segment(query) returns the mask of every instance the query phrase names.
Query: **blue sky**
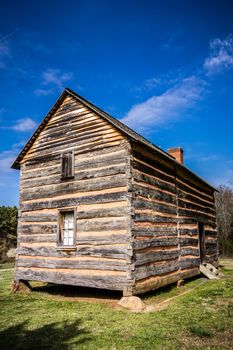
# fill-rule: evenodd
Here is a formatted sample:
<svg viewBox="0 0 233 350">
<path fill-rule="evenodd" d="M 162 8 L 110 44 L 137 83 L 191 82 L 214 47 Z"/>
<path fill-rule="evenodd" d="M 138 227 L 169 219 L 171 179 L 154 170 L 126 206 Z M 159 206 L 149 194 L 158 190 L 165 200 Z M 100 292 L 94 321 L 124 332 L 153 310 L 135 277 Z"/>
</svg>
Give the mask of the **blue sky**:
<svg viewBox="0 0 233 350">
<path fill-rule="evenodd" d="M 229 184 L 233 177 L 233 117 L 233 2 L 228 0 L 210 1 L 170 1 L 128 0 L 94 1 L 52 1 L 41 2 L 23 1 L 1 2 L 0 21 L 0 205 L 18 205 L 18 171 L 9 168 L 12 162 L 32 133 L 58 97 L 64 87 L 69 87 L 133 128 L 157 145 L 166 150 L 170 147 L 181 146 L 185 149 L 185 165 L 214 185 L 222 183 Z"/>
</svg>

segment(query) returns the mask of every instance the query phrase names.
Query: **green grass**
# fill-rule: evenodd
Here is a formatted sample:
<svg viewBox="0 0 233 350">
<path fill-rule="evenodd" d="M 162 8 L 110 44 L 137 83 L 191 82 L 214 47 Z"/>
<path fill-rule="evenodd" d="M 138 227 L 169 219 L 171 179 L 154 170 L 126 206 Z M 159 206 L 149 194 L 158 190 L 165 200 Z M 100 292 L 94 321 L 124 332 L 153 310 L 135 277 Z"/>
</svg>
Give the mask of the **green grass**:
<svg viewBox="0 0 233 350">
<path fill-rule="evenodd" d="M 220 280 L 210 281 L 201 284 L 199 279 L 190 281 L 182 288 L 178 289 L 173 286 L 167 287 L 146 295 L 144 299 L 147 304 L 156 303 L 177 295 L 183 291 L 191 288 L 195 288 L 187 294 L 183 295 L 173 301 L 167 308 L 157 312 L 145 313 L 134 313 L 124 310 L 119 310 L 106 304 L 78 301 L 74 298 L 70 298 L 57 293 L 54 296 L 48 288 L 38 289 L 29 294 L 11 294 L 10 292 L 13 270 L 2 269 L 0 273 L 0 350 L 15 349 L 54 349 L 59 350 L 74 349 L 139 350 L 145 349 L 166 350 L 186 349 L 195 350 L 199 349 L 214 350 L 232 349 L 233 339 L 233 279 L 229 278 Z"/>
</svg>

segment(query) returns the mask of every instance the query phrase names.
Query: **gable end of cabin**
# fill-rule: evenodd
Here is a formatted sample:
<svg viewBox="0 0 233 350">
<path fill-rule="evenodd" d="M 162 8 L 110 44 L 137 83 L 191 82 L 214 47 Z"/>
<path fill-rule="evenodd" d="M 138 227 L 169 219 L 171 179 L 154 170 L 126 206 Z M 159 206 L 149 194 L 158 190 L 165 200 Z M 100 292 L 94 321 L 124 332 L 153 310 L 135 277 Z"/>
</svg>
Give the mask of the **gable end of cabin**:
<svg viewBox="0 0 233 350">
<path fill-rule="evenodd" d="M 20 162 L 20 211 L 18 227 L 18 238 L 16 276 L 16 280 L 35 280 L 75 285 L 129 291 L 132 285 L 131 202 L 131 195 L 130 191 L 131 183 L 130 166 L 131 148 L 129 140 L 122 132 L 91 110 L 71 96 L 67 96 L 40 132 Z"/>
</svg>

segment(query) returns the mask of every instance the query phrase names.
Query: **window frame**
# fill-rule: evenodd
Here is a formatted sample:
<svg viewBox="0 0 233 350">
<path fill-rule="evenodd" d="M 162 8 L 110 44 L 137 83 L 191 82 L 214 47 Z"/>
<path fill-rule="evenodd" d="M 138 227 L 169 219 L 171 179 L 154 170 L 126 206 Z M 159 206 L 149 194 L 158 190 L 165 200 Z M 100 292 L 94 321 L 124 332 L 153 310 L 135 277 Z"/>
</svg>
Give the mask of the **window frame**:
<svg viewBox="0 0 233 350">
<path fill-rule="evenodd" d="M 61 180 L 66 180 L 75 178 L 74 177 L 74 150 L 70 150 L 72 151 L 65 151 L 61 153 Z M 67 176 L 63 174 L 63 157 L 66 155 L 70 155 L 71 153 L 71 175 L 67 175 Z"/>
<path fill-rule="evenodd" d="M 76 250 L 77 229 L 77 221 L 76 223 L 77 217 L 77 211 L 76 207 L 73 207 L 69 208 L 59 209 L 58 212 L 57 233 L 57 249 L 64 250 Z M 73 244 L 71 245 L 64 245 L 64 238 L 62 237 L 63 233 L 64 223 L 64 214 L 69 212 L 73 212 L 74 222 L 73 242 Z"/>
</svg>

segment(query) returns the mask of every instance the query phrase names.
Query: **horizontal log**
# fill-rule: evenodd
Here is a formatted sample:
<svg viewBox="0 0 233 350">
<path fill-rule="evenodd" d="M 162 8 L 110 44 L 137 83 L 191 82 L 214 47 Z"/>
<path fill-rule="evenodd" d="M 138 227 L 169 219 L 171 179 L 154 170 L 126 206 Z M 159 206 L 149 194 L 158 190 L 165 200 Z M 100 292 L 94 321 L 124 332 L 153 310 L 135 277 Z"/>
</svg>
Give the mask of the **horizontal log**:
<svg viewBox="0 0 233 350">
<path fill-rule="evenodd" d="M 109 138 L 113 135 L 118 137 L 122 135 L 121 132 L 117 131 L 114 128 L 108 127 L 108 129 L 104 131 L 99 127 L 97 126 L 91 130 L 90 130 L 86 132 L 77 134 L 74 129 L 74 132 L 72 132 L 72 127 L 74 127 L 74 125 L 69 125 L 70 129 L 63 130 L 60 134 L 56 134 L 56 139 L 52 140 L 51 139 L 46 141 L 46 139 L 42 138 L 37 141 L 37 143 L 34 143 L 33 147 L 31 148 L 30 153 L 33 153 L 38 147 L 40 151 L 48 150 L 47 149 L 55 147 L 59 147 L 65 145 L 65 144 L 74 143 L 78 145 L 81 145 L 91 141 L 98 140 L 104 137 L 104 134 L 108 134 Z"/>
<path fill-rule="evenodd" d="M 123 234 L 119 235 L 115 234 L 111 235 L 104 235 L 104 231 L 101 231 L 101 236 L 93 235 L 92 236 L 92 232 L 86 234 L 86 237 L 78 235 L 77 237 L 76 244 L 80 246 L 81 245 L 92 245 L 97 246 L 104 245 L 121 244 L 128 244 L 130 241 L 131 236 L 128 234 Z"/>
<path fill-rule="evenodd" d="M 178 245 L 178 238 L 176 237 L 170 237 L 158 238 L 156 237 L 154 238 L 142 240 L 135 240 L 133 243 L 133 248 L 136 249 L 141 249 L 149 247 L 160 247 L 173 246 Z"/>
<path fill-rule="evenodd" d="M 86 152 L 98 146 L 102 148 L 104 148 L 105 147 L 107 143 L 116 141 L 120 142 L 125 138 L 122 136 L 114 136 L 110 138 L 106 138 L 104 141 L 102 136 L 98 136 L 100 137 L 95 137 L 90 140 L 91 139 L 88 139 L 84 141 L 78 141 L 74 142 L 72 139 L 71 141 L 67 140 L 65 142 L 61 143 L 55 147 L 47 146 L 48 147 L 43 147 L 43 150 L 33 150 L 31 149 L 30 153 L 27 154 L 27 159 L 40 156 L 45 156 L 43 155 L 51 154 L 52 151 L 56 152 L 56 153 L 65 151 L 70 148 L 74 149 L 74 148 L 79 151 Z"/>
<path fill-rule="evenodd" d="M 37 169 L 51 167 L 55 165 L 59 165 L 61 160 L 61 156 L 58 154 L 56 155 L 49 155 L 33 159 L 29 160 L 24 163 L 25 164 L 25 168 L 23 172 L 24 174 L 29 173 L 32 171 L 37 171 Z"/>
<path fill-rule="evenodd" d="M 61 173 L 61 167 L 60 162 L 57 164 L 53 165 L 49 167 L 43 168 L 39 170 L 35 171 L 32 170 L 24 172 L 24 171 L 22 172 L 21 181 L 23 181 L 22 184 L 23 184 L 25 180 L 26 180 L 43 177 L 45 176 L 60 175 Z"/>
<path fill-rule="evenodd" d="M 170 203 L 172 204 L 176 204 L 177 199 L 176 198 L 174 195 L 166 193 L 163 192 L 158 189 L 153 189 L 148 187 L 142 186 L 142 185 L 138 183 L 134 183 L 132 188 L 135 195 L 136 195 L 148 198 L 165 202 L 168 204 Z"/>
<path fill-rule="evenodd" d="M 200 259 L 198 258 L 185 258 L 185 257 L 181 259 L 180 263 L 181 269 L 184 269 L 192 267 L 196 267 L 200 265 Z"/>
<path fill-rule="evenodd" d="M 57 232 L 57 224 L 55 225 L 40 225 L 35 224 L 31 225 L 20 225 L 18 229 L 19 233 L 22 234 L 39 234 L 43 235 L 54 234 Z"/>
<path fill-rule="evenodd" d="M 67 182 L 63 184 L 54 185 L 47 187 L 47 186 L 43 189 L 39 189 L 38 187 L 21 191 L 21 200 L 23 201 L 44 198 L 50 198 L 58 196 L 66 195 L 70 193 L 72 194 L 76 192 L 98 191 L 99 190 L 109 189 L 117 187 L 127 186 L 128 180 L 123 176 L 117 175 L 102 179 L 94 179 L 90 181 L 83 181 Z"/>
<path fill-rule="evenodd" d="M 77 256 L 98 257 L 108 258 L 121 259 L 128 259 L 129 253 L 127 247 L 125 246 L 114 247 L 108 246 L 108 248 L 102 247 L 82 247 L 77 246 L 77 250 L 74 252 L 69 252 L 57 250 L 56 247 L 28 247 L 20 246 L 17 250 L 17 254 L 25 255 L 44 256 L 50 257 L 51 256 L 62 256 L 73 255 Z"/>
<path fill-rule="evenodd" d="M 148 209 L 156 211 L 160 211 L 162 213 L 167 213 L 176 214 L 177 210 L 175 206 L 172 206 L 168 204 L 163 204 L 153 201 L 151 201 L 145 198 L 141 198 L 137 197 L 134 201 L 133 199 L 133 205 L 135 209 Z"/>
<path fill-rule="evenodd" d="M 47 145 L 55 146 L 53 145 L 57 144 L 66 138 L 70 140 L 73 140 L 78 139 L 79 141 L 99 135 L 109 134 L 117 131 L 109 127 L 109 125 L 107 125 L 102 122 L 95 121 L 94 125 L 91 127 L 84 127 L 79 125 L 81 124 L 74 123 L 59 130 L 50 130 L 49 134 L 45 135 L 45 133 L 38 139 L 37 144 L 36 146 L 39 147 Z"/>
<path fill-rule="evenodd" d="M 121 217 L 116 218 L 112 217 L 108 217 L 110 218 L 102 218 L 101 221 L 96 219 L 82 220 L 77 220 L 77 230 L 79 231 L 83 231 L 87 232 L 92 231 L 101 231 L 115 229 L 113 230 L 120 229 L 130 228 L 130 223 L 128 219 L 129 218 Z"/>
<path fill-rule="evenodd" d="M 91 196 L 82 196 L 75 198 L 69 198 L 57 200 L 45 201 L 38 202 L 32 203 L 22 203 L 21 208 L 22 211 L 32 211 L 42 209 L 56 208 L 71 207 L 77 206 L 80 204 L 106 203 L 109 202 L 127 200 L 128 197 L 126 192 L 119 192 L 117 193 L 110 193 L 102 194 Z"/>
<path fill-rule="evenodd" d="M 192 278 L 191 277 L 201 274 L 200 273 L 199 265 L 198 267 L 194 267 L 188 268 L 181 270 L 180 279 Z"/>
<path fill-rule="evenodd" d="M 172 250 L 164 250 L 160 251 L 144 252 L 140 253 L 140 251 L 135 252 L 135 266 L 143 265 L 144 264 L 159 261 L 167 260 L 171 259 L 175 259 L 179 257 L 179 250 L 174 250 L 176 249 Z"/>
<path fill-rule="evenodd" d="M 214 190 L 209 186 L 195 177 L 195 175 L 191 174 L 189 171 L 184 168 L 180 169 L 179 167 L 177 170 L 177 180 L 182 182 L 186 184 L 187 186 L 191 187 L 196 190 L 204 194 L 210 198 L 212 197 L 213 199 Z"/>
<path fill-rule="evenodd" d="M 186 228 L 186 229 L 179 228 L 179 231 L 180 235 L 187 235 L 191 236 L 198 235 L 198 230 L 196 229 L 191 228 L 189 229 Z"/>
<path fill-rule="evenodd" d="M 150 236 L 154 237 L 163 235 L 170 236 L 177 236 L 177 231 L 176 227 L 164 227 L 160 226 L 162 227 L 148 227 L 150 228 L 134 227 L 132 230 L 132 235 L 136 237 L 139 236 L 146 236 L 144 237 Z"/>
<path fill-rule="evenodd" d="M 169 165 L 169 163 L 166 163 L 159 157 L 158 156 L 156 160 L 156 154 L 151 152 L 150 157 L 151 155 L 154 159 L 148 157 L 145 153 L 145 149 L 142 149 L 143 153 L 143 154 L 136 150 L 135 149 L 134 144 L 133 146 L 133 154 L 134 158 L 137 158 L 134 160 L 139 160 L 139 161 L 144 163 L 147 165 L 151 166 L 156 169 L 158 169 L 164 172 L 165 174 L 170 175 L 173 177 L 174 175 L 174 167 L 173 165 Z"/>
<path fill-rule="evenodd" d="M 113 159 L 124 158 L 124 156 L 127 152 L 128 146 L 128 144 L 125 139 L 125 142 L 119 145 L 105 148 L 101 150 L 91 150 L 83 156 L 84 155 L 81 155 L 75 151 L 75 164 L 80 166 L 84 166 L 89 164 L 93 164 L 93 163 L 97 165 L 98 162 L 106 161 L 110 159 Z M 37 163 L 38 161 L 39 165 L 44 158 L 45 160 L 49 158 L 54 159 L 59 159 L 59 163 L 61 155 L 60 154 L 56 154 L 54 155 L 48 155 L 40 157 L 35 157 L 32 159 L 27 160 L 25 164 L 32 165 L 33 168 L 33 163 Z M 27 165 L 26 168 L 27 170 Z"/>
<path fill-rule="evenodd" d="M 18 243 L 32 243 L 39 242 L 37 243 L 46 242 L 56 242 L 57 240 L 57 234 L 48 234 L 50 235 L 44 234 L 38 234 L 40 235 L 30 234 L 24 235 L 20 234 L 18 238 Z"/>
<path fill-rule="evenodd" d="M 196 204 L 192 202 L 188 202 L 183 200 L 184 199 L 179 198 L 178 204 L 179 202 L 179 208 L 188 209 L 190 209 L 196 211 L 203 212 L 205 214 L 215 215 L 215 211 L 212 209 L 208 207 L 204 207 Z"/>
<path fill-rule="evenodd" d="M 108 289 L 115 290 L 123 290 L 123 286 L 130 286 L 131 284 L 126 277 L 118 276 L 103 276 L 105 275 L 97 276 L 79 275 L 76 273 L 64 273 L 58 272 L 54 270 L 50 271 L 22 269 L 20 270 L 18 269 L 15 276 L 16 280 L 21 280 L 19 279 L 47 282 L 59 284 L 73 285 L 80 286 L 98 288 Z"/>
<path fill-rule="evenodd" d="M 188 245 L 197 246 L 199 242 L 200 241 L 196 238 L 192 238 L 190 237 L 186 238 L 180 237 L 179 240 L 180 245 L 183 246 Z"/>
<path fill-rule="evenodd" d="M 187 247 L 181 247 L 180 250 L 180 254 L 181 256 L 185 256 L 189 255 L 198 256 L 200 255 L 199 248 Z"/>
<path fill-rule="evenodd" d="M 215 266 L 217 265 L 218 267 L 218 259 L 219 257 L 217 252 L 216 254 L 214 254 L 210 256 L 206 255 L 204 258 L 204 261 L 208 263 L 213 264 Z"/>
<path fill-rule="evenodd" d="M 215 217 L 212 216 L 212 215 L 204 213 L 201 213 L 193 210 L 189 210 L 181 209 L 179 208 L 178 212 L 180 216 L 188 216 L 199 221 L 204 222 L 202 221 L 207 221 L 211 223 L 211 222 L 215 222 Z"/>
<path fill-rule="evenodd" d="M 161 188 L 161 190 L 165 190 L 174 193 L 176 193 L 175 185 L 171 183 L 164 182 L 160 179 L 154 176 L 145 174 L 138 170 L 136 171 L 134 170 L 132 175 L 134 179 L 134 181 L 147 183 L 148 184 Z"/>
<path fill-rule="evenodd" d="M 43 139 L 40 141 L 44 140 L 48 140 L 47 141 L 56 139 L 56 138 L 60 137 L 65 134 L 65 135 L 69 136 L 69 131 L 71 128 L 71 134 L 75 133 L 79 133 L 81 135 L 86 132 L 93 130 L 95 128 L 106 130 L 106 127 L 108 130 L 108 126 L 105 121 L 101 120 L 94 119 L 85 120 L 85 123 L 80 123 L 80 119 L 78 123 L 77 120 L 77 116 L 72 116 L 73 121 L 70 118 L 69 123 L 71 125 L 67 125 L 67 123 L 63 123 L 62 121 L 57 122 L 52 125 L 48 125 L 48 127 L 43 133 Z"/>
<path fill-rule="evenodd" d="M 181 198 L 182 197 L 182 193 L 185 193 L 185 195 L 195 196 L 202 200 L 204 200 L 208 202 L 213 203 L 213 196 L 210 196 L 199 189 L 193 188 L 195 187 L 189 186 L 186 182 L 182 182 L 182 180 L 178 178 L 176 180 L 177 190 L 178 188 L 178 193 L 181 194 Z M 180 190 L 181 192 L 181 193 L 179 192 Z"/>
<path fill-rule="evenodd" d="M 57 217 L 58 219 L 57 213 L 55 214 L 46 214 L 28 215 L 24 215 L 24 212 L 22 212 L 22 215 L 21 220 L 24 222 L 34 222 L 35 224 L 41 222 L 51 222 L 51 224 L 57 222 Z"/>
<path fill-rule="evenodd" d="M 25 258 L 21 255 L 17 261 L 17 266 L 22 267 L 40 267 L 56 269 L 56 268 L 81 269 L 99 270 L 120 271 L 128 271 L 129 267 L 126 262 L 118 261 L 114 259 L 116 261 L 105 261 L 94 259 L 96 260 L 79 260 L 70 258 L 62 259 L 62 257 L 58 259 L 50 259 L 42 257 L 36 257 L 32 256 L 29 258 Z"/>
<path fill-rule="evenodd" d="M 181 279 L 181 274 L 178 270 L 173 272 L 167 273 L 166 275 L 162 276 L 152 276 L 145 279 L 136 281 L 136 282 L 133 288 L 133 295 L 137 295 L 140 294 L 157 289 L 161 287 L 175 282 Z"/>
<path fill-rule="evenodd" d="M 179 188 L 180 186 L 179 184 L 179 186 L 177 189 L 177 193 L 179 197 L 180 200 L 186 200 L 200 205 L 204 207 L 209 207 L 210 209 L 214 209 L 214 201 L 209 199 L 203 198 L 201 193 L 197 195 L 198 194 L 192 194 L 188 192 L 184 191 Z"/>
<path fill-rule="evenodd" d="M 61 165 L 59 164 L 56 169 L 58 170 L 51 175 L 51 169 L 49 168 L 43 169 L 36 172 L 31 172 L 26 174 L 22 176 L 22 188 L 25 189 L 43 185 L 53 185 L 60 184 L 63 186 L 71 183 L 72 185 L 75 181 L 80 180 L 85 180 L 92 179 L 101 178 L 113 175 L 118 175 L 125 174 L 126 160 L 123 160 L 114 164 L 108 164 L 103 167 L 87 168 L 81 172 L 79 168 L 75 168 L 74 178 L 71 180 L 65 182 L 61 180 Z"/>
<path fill-rule="evenodd" d="M 215 238 L 217 238 L 218 234 L 216 230 L 206 230 L 205 228 L 205 236 Z"/>
<path fill-rule="evenodd" d="M 153 222 L 170 223 L 175 223 L 177 222 L 177 218 L 175 217 L 171 217 L 167 216 L 167 217 L 157 215 L 153 215 L 137 213 L 135 214 L 134 215 L 134 221 L 137 222 L 150 222 L 155 223 Z"/>
<path fill-rule="evenodd" d="M 80 211 L 78 207 L 77 214 L 78 219 L 85 219 L 109 217 L 122 217 L 130 214 L 130 207 L 128 206 L 124 206 L 126 207 L 120 207 L 104 208 L 89 210 L 84 210 Z"/>
<path fill-rule="evenodd" d="M 218 248 L 217 244 L 215 244 L 212 246 L 205 245 L 205 251 L 206 255 L 208 255 L 217 254 L 218 252 Z"/>
<path fill-rule="evenodd" d="M 159 276 L 168 273 L 172 272 L 177 271 L 179 270 L 180 264 L 178 260 L 174 260 L 172 261 L 166 261 L 165 263 L 159 264 L 155 264 L 137 267 L 134 274 L 136 282 L 137 280 L 141 280 L 152 276 Z"/>
<path fill-rule="evenodd" d="M 142 160 L 133 158 L 132 163 L 132 168 L 136 171 L 140 171 L 146 174 L 157 177 L 163 181 L 164 181 L 171 184 L 175 184 L 175 177 L 171 175 L 166 175 L 166 173 L 162 172 L 160 168 L 156 168 L 152 165 L 150 163 L 146 163 Z"/>
</svg>

